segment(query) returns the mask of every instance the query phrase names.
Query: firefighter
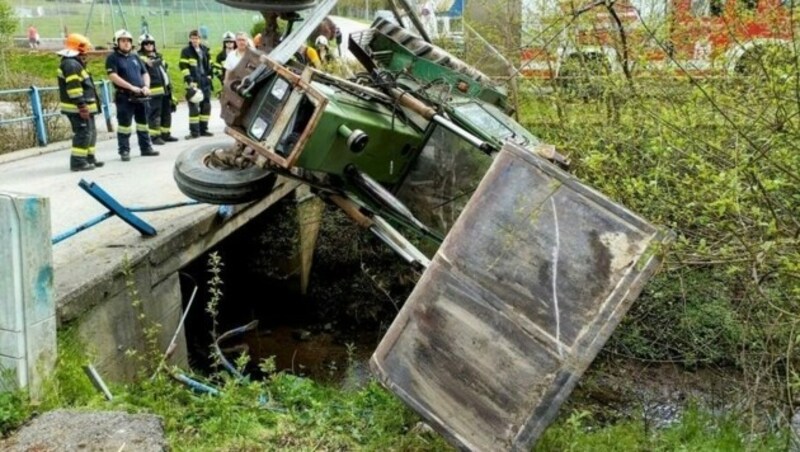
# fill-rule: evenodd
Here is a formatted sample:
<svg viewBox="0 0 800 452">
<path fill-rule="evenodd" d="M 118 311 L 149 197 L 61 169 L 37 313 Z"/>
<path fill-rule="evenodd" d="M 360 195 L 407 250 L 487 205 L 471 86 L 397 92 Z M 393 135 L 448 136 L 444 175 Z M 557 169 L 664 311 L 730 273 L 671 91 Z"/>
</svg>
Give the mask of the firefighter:
<svg viewBox="0 0 800 452">
<path fill-rule="evenodd" d="M 319 35 L 315 40 L 314 47 L 317 53 L 319 58 L 322 63 L 328 63 L 333 60 L 334 56 L 331 51 L 328 39 L 324 35 Z"/>
<path fill-rule="evenodd" d="M 73 134 L 69 168 L 73 171 L 85 171 L 104 166 L 103 162 L 97 160 L 95 156 L 95 146 L 97 135 L 94 116 L 100 112 L 100 105 L 98 101 L 96 89 L 91 76 L 86 70 L 86 52 L 92 47 L 90 42 L 84 35 L 72 33 L 68 35 L 65 42 L 65 48 L 56 53 L 62 57 L 57 75 L 59 88 L 61 113 L 68 117 Z"/>
<path fill-rule="evenodd" d="M 153 145 L 163 145 L 167 142 L 174 142 L 179 140 L 170 134 L 172 101 L 172 88 L 167 71 L 167 65 L 163 60 L 163 56 L 157 51 L 155 38 L 146 32 L 139 37 L 139 48 L 138 55 L 150 77 L 150 95 L 148 119 L 149 134 Z"/>
<path fill-rule="evenodd" d="M 211 108 L 210 100 L 212 75 L 210 61 L 210 55 L 208 47 L 202 44 L 200 34 L 197 30 L 192 30 L 189 34 L 189 44 L 181 50 L 179 66 L 186 82 L 186 97 L 189 102 L 189 118 L 190 134 L 185 137 L 187 140 L 197 138 L 201 136 L 214 136 L 208 129 L 208 123 L 210 118 Z"/>
<path fill-rule="evenodd" d="M 310 65 L 318 70 L 322 64 L 318 52 L 311 46 L 302 43 L 297 51 L 294 55 L 294 59 L 303 65 L 306 66 Z"/>
<path fill-rule="evenodd" d="M 130 138 L 132 131 L 132 120 L 135 120 L 138 145 L 142 156 L 156 156 L 160 154 L 152 148 L 147 122 L 150 91 L 150 76 L 138 56 L 133 51 L 133 37 L 126 29 L 121 29 L 115 32 L 113 41 L 114 51 L 106 58 L 106 68 L 109 78 L 115 86 L 115 99 L 118 128 L 117 132 L 118 150 L 122 162 L 130 161 Z"/>
<path fill-rule="evenodd" d="M 232 32 L 228 31 L 223 34 L 223 48 L 217 55 L 213 63 L 213 71 L 215 76 L 222 82 L 224 82 L 226 73 L 225 64 L 228 55 L 234 52 L 237 48 L 235 36 Z"/>
</svg>

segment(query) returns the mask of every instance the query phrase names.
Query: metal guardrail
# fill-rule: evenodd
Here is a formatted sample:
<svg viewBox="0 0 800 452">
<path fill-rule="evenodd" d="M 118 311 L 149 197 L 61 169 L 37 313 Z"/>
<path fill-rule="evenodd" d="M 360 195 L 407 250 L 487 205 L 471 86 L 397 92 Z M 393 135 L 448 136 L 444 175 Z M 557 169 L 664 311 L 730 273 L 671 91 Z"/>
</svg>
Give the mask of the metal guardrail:
<svg viewBox="0 0 800 452">
<path fill-rule="evenodd" d="M 51 111 L 46 111 L 43 106 L 42 97 L 43 92 L 57 91 L 58 87 L 42 87 L 32 86 L 28 88 L 7 90 L 0 90 L 0 98 L 5 95 L 24 94 L 28 94 L 30 100 L 31 110 L 31 116 L 27 116 L 7 118 L 0 119 L 0 126 L 17 123 L 31 121 L 33 122 L 37 143 L 40 146 L 46 146 L 48 143 L 47 129 L 45 123 L 45 118 L 60 116 L 61 114 L 59 110 Z M 113 131 L 111 127 L 111 85 L 109 80 L 103 80 L 98 83 L 100 90 L 100 100 L 108 129 L 109 133 Z"/>
</svg>

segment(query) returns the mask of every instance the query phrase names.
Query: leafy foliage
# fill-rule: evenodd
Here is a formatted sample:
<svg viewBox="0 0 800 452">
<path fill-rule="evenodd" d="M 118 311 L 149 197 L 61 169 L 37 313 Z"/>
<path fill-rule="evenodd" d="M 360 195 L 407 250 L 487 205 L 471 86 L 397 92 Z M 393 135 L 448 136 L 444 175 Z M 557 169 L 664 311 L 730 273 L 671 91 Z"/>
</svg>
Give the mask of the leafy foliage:
<svg viewBox="0 0 800 452">
<path fill-rule="evenodd" d="M 800 361 L 796 348 L 800 290 L 798 266 L 800 259 L 800 153 L 796 142 L 800 131 L 796 56 L 788 64 L 784 53 L 778 60 L 771 50 L 752 55 L 749 64 L 761 70 L 703 78 L 685 73 L 676 76 L 666 72 L 633 73 L 631 78 L 618 71 L 597 71 L 587 60 L 579 84 L 530 79 L 520 85 L 520 119 L 527 127 L 571 157 L 573 173 L 588 184 L 655 223 L 668 227 L 677 233 L 661 274 L 649 283 L 606 350 L 645 360 L 668 361 L 692 365 L 734 365 L 744 370 L 748 380 L 769 387 L 768 394 L 781 394 L 783 407 L 790 406 L 796 392 L 795 379 Z"/>
<path fill-rule="evenodd" d="M 607 426 L 594 425 L 591 414 L 585 411 L 577 411 L 566 415 L 546 431 L 535 448 L 536 451 L 576 451 L 589 450 L 622 451 L 640 450 L 657 451 L 689 450 L 698 451 L 743 450 L 761 451 L 780 450 L 785 449 L 788 436 L 783 434 L 762 436 L 745 434 L 740 422 L 730 417 L 715 417 L 694 407 L 688 410 L 680 420 L 661 430 L 650 432 L 646 430 L 644 424 L 636 420 L 630 420 Z"/>
<path fill-rule="evenodd" d="M 0 0 L 0 46 L 4 47 L 8 46 L 13 35 L 16 31 L 19 23 L 11 6 L 6 0 Z"/>
<path fill-rule="evenodd" d="M 3 390 L 0 391 L 0 438 L 4 437 L 8 432 L 16 428 L 20 425 L 29 417 L 30 413 L 29 401 L 27 396 L 24 391 L 18 390 L 7 390 L 3 384 Z"/>
</svg>

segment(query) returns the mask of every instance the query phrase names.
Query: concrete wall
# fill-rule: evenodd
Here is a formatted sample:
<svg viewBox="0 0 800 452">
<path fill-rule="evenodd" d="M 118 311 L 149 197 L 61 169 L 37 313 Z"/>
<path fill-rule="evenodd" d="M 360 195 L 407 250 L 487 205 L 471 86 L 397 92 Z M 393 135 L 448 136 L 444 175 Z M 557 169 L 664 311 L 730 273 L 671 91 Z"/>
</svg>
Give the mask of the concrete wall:
<svg viewBox="0 0 800 452">
<path fill-rule="evenodd" d="M 163 353 L 178 326 L 183 307 L 178 273 L 188 264 L 257 216 L 264 212 L 277 201 L 293 192 L 298 184 L 281 179 L 272 194 L 255 203 L 234 206 L 232 216 L 219 216 L 215 206 L 199 206 L 190 213 L 177 211 L 169 228 L 163 226 L 155 237 L 141 238 L 130 232 L 123 234 L 132 241 L 124 246 L 103 246 L 95 253 L 85 254 L 91 258 L 80 260 L 81 246 L 76 247 L 56 270 L 56 301 L 59 325 L 75 325 L 93 363 L 102 377 L 109 381 L 130 381 L 153 362 L 143 363 L 135 358 L 150 348 L 145 333 L 154 323 L 159 324 L 156 349 Z M 168 364 L 188 368 L 185 334 L 181 331 L 175 352 Z M 204 306 L 195 303 L 193 310 L 204 310 Z M 129 355 L 128 351 L 137 351 L 133 359 Z M 138 318 L 140 313 L 146 316 L 142 319 Z"/>
<path fill-rule="evenodd" d="M 151 266 L 144 264 L 132 269 L 129 274 L 123 276 L 126 288 L 95 307 L 77 321 L 78 334 L 99 373 L 105 379 L 113 381 L 131 380 L 146 367 L 141 360 L 146 358 L 148 347 L 153 351 L 153 345 L 160 354 L 165 351 L 179 323 L 183 311 L 178 273 L 174 273 L 155 285 L 151 285 Z M 177 347 L 167 364 L 188 368 L 187 351 L 183 332 L 178 336 Z M 144 332 L 155 327 L 156 334 L 149 339 Z M 196 310 L 203 306 L 194 306 Z"/>
<path fill-rule="evenodd" d="M 0 368 L 11 371 L 15 387 L 28 387 L 30 394 L 35 400 L 38 396 L 43 377 L 50 373 L 56 358 L 56 323 L 53 285 L 52 248 L 50 244 L 50 207 L 48 199 L 32 195 L 9 193 L 0 193 Z"/>
<path fill-rule="evenodd" d="M 164 352 L 177 328 L 182 314 L 181 288 L 178 274 L 182 268 L 294 190 L 298 183 L 280 179 L 272 194 L 255 203 L 234 206 L 231 215 L 219 216 L 217 207 L 204 205 L 161 213 L 159 234 L 154 237 L 140 237 L 121 222 L 108 222 L 92 236 L 84 233 L 59 244 L 55 252 L 51 242 L 51 224 L 49 199 L 30 195 L 0 193 L 0 368 L 13 370 L 14 386 L 31 387 L 31 395 L 36 398 L 42 379 L 50 373 L 56 361 L 56 329 L 68 324 L 77 328 L 78 335 L 91 360 L 103 378 L 110 381 L 130 380 L 155 363 L 153 356 Z M 182 330 L 169 364 L 187 368 L 187 350 Z M 153 352 L 145 364 L 139 359 L 149 350 Z M 147 330 L 155 331 L 150 342 Z M 192 309 L 205 309 L 198 304 Z"/>
</svg>

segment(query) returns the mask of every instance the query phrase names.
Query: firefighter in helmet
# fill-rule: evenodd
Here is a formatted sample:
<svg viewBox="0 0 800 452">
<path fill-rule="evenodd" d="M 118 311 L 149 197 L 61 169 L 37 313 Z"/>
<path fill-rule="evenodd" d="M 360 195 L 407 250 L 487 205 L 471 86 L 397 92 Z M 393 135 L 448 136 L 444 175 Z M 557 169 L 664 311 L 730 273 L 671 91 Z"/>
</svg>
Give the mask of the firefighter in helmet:
<svg viewBox="0 0 800 452">
<path fill-rule="evenodd" d="M 132 132 L 132 119 L 136 124 L 136 132 L 139 149 L 142 156 L 155 156 L 160 155 L 158 151 L 153 150 L 147 123 L 150 89 L 150 77 L 142 62 L 133 50 L 133 37 L 127 30 L 121 29 L 114 33 L 114 50 L 106 59 L 106 68 L 109 78 L 115 86 L 115 99 L 118 128 L 117 132 L 118 150 L 122 162 L 130 161 L 130 139 Z"/>
<path fill-rule="evenodd" d="M 150 77 L 150 93 L 149 110 L 147 119 L 151 141 L 155 145 L 162 145 L 179 140 L 170 134 L 172 106 L 172 86 L 167 71 L 167 66 L 161 54 L 157 52 L 155 38 L 147 32 L 139 36 L 139 46 L 138 55 Z"/>
<path fill-rule="evenodd" d="M 228 55 L 236 50 L 237 47 L 234 33 L 228 31 L 224 33 L 222 38 L 223 46 L 222 50 L 216 55 L 215 60 L 212 64 L 213 66 L 213 74 L 222 82 L 224 82 L 226 69 L 224 63 Z"/>
<path fill-rule="evenodd" d="M 208 47 L 202 44 L 200 34 L 196 29 L 189 32 L 189 44 L 181 50 L 179 65 L 186 85 L 186 95 L 189 105 L 189 122 L 190 134 L 184 138 L 192 139 L 204 136 L 214 136 L 208 129 L 211 109 L 210 99 L 212 75 L 210 61 L 210 53 Z"/>
<path fill-rule="evenodd" d="M 320 69 L 322 66 L 322 62 L 316 49 L 315 48 L 304 43 L 300 45 L 298 49 L 295 53 L 293 57 L 297 62 L 305 66 L 309 65 L 316 69 Z"/>
<path fill-rule="evenodd" d="M 103 162 L 97 160 L 95 154 L 95 147 L 97 135 L 94 116 L 100 112 L 100 104 L 98 100 L 97 91 L 92 78 L 86 69 L 86 53 L 93 47 L 87 37 L 74 33 L 68 35 L 65 42 L 65 48 L 56 53 L 62 57 L 57 75 L 59 89 L 61 113 L 68 117 L 73 134 L 70 159 L 70 170 L 75 171 L 85 171 L 104 166 Z"/>
</svg>

